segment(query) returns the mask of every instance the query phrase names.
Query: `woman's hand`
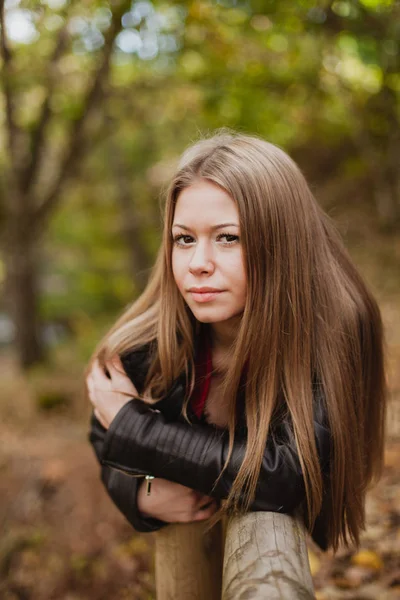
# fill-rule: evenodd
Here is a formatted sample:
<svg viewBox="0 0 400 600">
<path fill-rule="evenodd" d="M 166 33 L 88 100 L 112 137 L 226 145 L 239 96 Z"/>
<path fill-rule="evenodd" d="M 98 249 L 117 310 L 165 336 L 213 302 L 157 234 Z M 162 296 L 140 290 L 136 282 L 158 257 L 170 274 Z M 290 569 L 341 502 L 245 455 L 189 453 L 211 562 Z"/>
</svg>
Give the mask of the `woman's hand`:
<svg viewBox="0 0 400 600">
<path fill-rule="evenodd" d="M 140 485 L 137 498 L 137 507 L 144 517 L 153 517 L 169 523 L 180 522 L 189 522 L 206 520 L 214 514 L 218 507 L 216 499 L 174 482 L 161 478 L 155 478 L 151 483 L 151 492 L 149 496 L 147 494 L 147 482 L 145 481 Z"/>
<path fill-rule="evenodd" d="M 103 426 L 107 429 L 114 418 L 121 408 L 134 397 L 138 396 L 137 390 L 125 372 L 118 355 L 111 360 L 104 363 L 110 377 L 109 379 L 97 359 L 94 362 L 90 372 L 86 379 L 89 398 L 94 408 L 94 414 Z"/>
<path fill-rule="evenodd" d="M 167 522 L 189 522 L 205 520 L 212 516 L 218 508 L 217 501 L 211 497 L 177 483 L 161 478 L 155 478 L 151 484 L 151 494 L 147 497 L 147 486 L 145 480 L 140 486 L 138 493 L 138 509 L 145 516 L 149 516 Z M 109 361 L 105 361 L 105 368 L 111 377 L 109 379 L 99 361 L 95 360 L 86 380 L 90 400 L 94 408 L 95 415 L 106 430 L 121 408 L 134 397 L 138 396 L 138 392 L 125 372 L 118 356 Z"/>
</svg>

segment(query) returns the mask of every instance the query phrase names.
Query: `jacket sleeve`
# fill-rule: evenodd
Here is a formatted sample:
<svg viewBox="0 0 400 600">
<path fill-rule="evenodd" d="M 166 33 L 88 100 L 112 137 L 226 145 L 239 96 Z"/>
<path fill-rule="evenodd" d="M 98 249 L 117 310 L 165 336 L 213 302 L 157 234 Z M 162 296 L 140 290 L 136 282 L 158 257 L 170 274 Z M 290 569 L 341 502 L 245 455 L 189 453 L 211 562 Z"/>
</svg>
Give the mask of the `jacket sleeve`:
<svg viewBox="0 0 400 600">
<path fill-rule="evenodd" d="M 169 523 L 154 518 L 144 517 L 139 511 L 137 505 L 137 496 L 140 486 L 143 482 L 143 477 L 138 469 L 136 473 L 130 474 L 120 471 L 106 465 L 101 465 L 101 479 L 111 499 L 117 507 L 131 524 L 136 531 L 143 532 L 149 532 L 156 531 Z M 96 456 L 99 462 L 103 451 L 106 430 L 92 413 L 90 425 L 89 440 L 93 447 Z"/>
<path fill-rule="evenodd" d="M 228 466 L 214 489 L 214 484 L 224 465 L 228 454 L 229 434 L 228 430 L 219 430 L 212 426 L 167 421 L 163 414 L 155 411 L 142 401 L 134 398 L 122 407 L 112 422 L 106 434 L 100 460 L 103 466 L 118 468 L 128 474 L 134 474 L 139 469 L 156 477 L 163 477 L 219 499 L 227 497 L 245 455 L 246 439 L 235 438 L 232 455 Z M 283 425 L 270 434 L 265 450 L 255 497 L 249 510 L 291 513 L 305 500 L 305 485 L 293 435 L 288 425 Z M 314 427 L 317 446 L 322 469 L 326 468 L 329 462 L 330 436 L 322 403 L 318 401 L 315 413 Z"/>
</svg>

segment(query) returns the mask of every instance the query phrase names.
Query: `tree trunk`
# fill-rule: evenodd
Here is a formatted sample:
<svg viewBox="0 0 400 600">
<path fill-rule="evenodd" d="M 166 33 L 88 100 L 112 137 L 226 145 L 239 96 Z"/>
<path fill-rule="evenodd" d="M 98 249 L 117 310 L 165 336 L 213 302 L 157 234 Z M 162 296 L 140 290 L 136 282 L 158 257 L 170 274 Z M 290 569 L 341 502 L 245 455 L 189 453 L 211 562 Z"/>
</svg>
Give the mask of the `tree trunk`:
<svg viewBox="0 0 400 600">
<path fill-rule="evenodd" d="M 382 229 L 386 231 L 397 231 L 400 221 L 400 181 L 396 171 L 387 166 L 383 173 L 375 177 L 374 183 L 375 183 L 374 195 L 379 219 Z"/>
<path fill-rule="evenodd" d="M 119 146 L 111 141 L 110 144 L 110 160 L 115 179 L 116 197 L 120 210 L 121 232 L 125 239 L 129 257 L 129 270 L 132 278 L 139 292 L 143 291 L 147 283 L 153 260 L 142 239 L 141 232 L 148 219 L 139 206 L 135 196 L 138 192 L 133 183 L 133 178 L 128 167 L 124 156 Z"/>
<path fill-rule="evenodd" d="M 15 330 L 15 343 L 18 359 L 22 368 L 26 369 L 43 360 L 45 352 L 40 332 L 38 278 L 38 261 L 37 240 L 30 230 L 28 223 L 24 223 L 19 220 L 14 229 L 14 235 L 10 235 L 5 253 L 6 259 L 7 302 Z"/>
</svg>

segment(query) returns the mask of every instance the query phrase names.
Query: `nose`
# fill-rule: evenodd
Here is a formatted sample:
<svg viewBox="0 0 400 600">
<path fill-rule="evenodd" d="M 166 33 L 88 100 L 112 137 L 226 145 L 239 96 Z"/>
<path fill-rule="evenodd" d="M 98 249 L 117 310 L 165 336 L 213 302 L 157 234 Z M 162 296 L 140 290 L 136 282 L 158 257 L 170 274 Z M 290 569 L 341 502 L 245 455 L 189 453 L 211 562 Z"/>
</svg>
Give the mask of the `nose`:
<svg viewBox="0 0 400 600">
<path fill-rule="evenodd" d="M 198 242 L 193 251 L 189 264 L 189 272 L 195 275 L 204 274 L 212 274 L 215 269 L 214 258 L 211 249 L 206 242 L 202 243 Z"/>
</svg>

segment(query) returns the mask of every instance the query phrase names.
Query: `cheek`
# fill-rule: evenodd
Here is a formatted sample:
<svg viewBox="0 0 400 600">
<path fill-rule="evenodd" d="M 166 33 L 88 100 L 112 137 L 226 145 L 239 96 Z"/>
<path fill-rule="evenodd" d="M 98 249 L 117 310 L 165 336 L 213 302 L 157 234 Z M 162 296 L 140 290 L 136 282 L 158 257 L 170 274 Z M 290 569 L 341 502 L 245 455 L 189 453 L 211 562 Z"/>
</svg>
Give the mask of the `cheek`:
<svg viewBox="0 0 400 600">
<path fill-rule="evenodd" d="M 174 279 L 177 286 L 180 290 L 182 289 L 183 281 L 183 273 L 182 262 L 183 261 L 179 260 L 179 256 L 176 252 L 172 252 L 171 262 L 172 264 L 172 270 Z"/>
<path fill-rule="evenodd" d="M 244 309 L 246 303 L 247 295 L 247 283 L 244 271 L 238 272 L 237 270 L 234 284 L 235 294 L 235 304 L 242 309 Z"/>
<path fill-rule="evenodd" d="M 235 257 L 232 257 L 232 260 L 229 265 L 229 274 L 231 282 L 238 296 L 242 297 L 246 295 L 247 283 L 244 261 L 241 254 Z"/>
<path fill-rule="evenodd" d="M 238 291 L 238 295 L 242 303 L 244 304 L 246 300 L 247 294 L 247 285 L 246 276 L 244 270 L 241 272 L 241 276 L 240 278 L 238 277 L 237 287 Z"/>
</svg>

